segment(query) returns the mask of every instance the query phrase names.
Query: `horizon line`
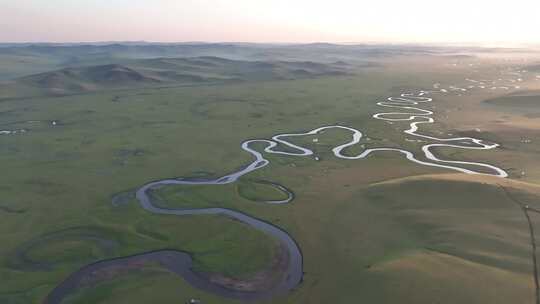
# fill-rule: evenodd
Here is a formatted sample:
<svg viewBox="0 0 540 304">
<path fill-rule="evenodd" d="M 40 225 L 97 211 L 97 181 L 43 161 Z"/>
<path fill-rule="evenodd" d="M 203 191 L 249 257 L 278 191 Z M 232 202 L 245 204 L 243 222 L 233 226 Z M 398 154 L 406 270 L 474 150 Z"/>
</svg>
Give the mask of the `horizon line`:
<svg viewBox="0 0 540 304">
<path fill-rule="evenodd" d="M 360 42 L 349 42 L 345 41 L 335 42 L 322 41 L 300 42 L 283 42 L 275 41 L 261 42 L 239 41 L 159 41 L 137 40 L 117 40 L 73 41 L 43 41 L 0 41 L 0 44 L 22 45 L 43 44 L 58 45 L 65 44 L 103 44 L 107 45 L 118 44 L 244 44 L 263 45 L 267 44 L 274 45 L 312 45 L 314 44 L 344 46 L 375 45 L 408 45 L 431 46 L 438 46 L 442 45 L 451 46 L 460 46 L 465 47 L 469 46 L 480 47 L 497 47 L 502 48 L 529 47 L 540 47 L 540 42 L 536 43 L 530 42 L 506 42 L 502 41 L 498 42 L 482 42 L 462 41 L 440 42 L 434 41 L 430 42 L 410 41 L 375 41 L 375 40 Z"/>
</svg>

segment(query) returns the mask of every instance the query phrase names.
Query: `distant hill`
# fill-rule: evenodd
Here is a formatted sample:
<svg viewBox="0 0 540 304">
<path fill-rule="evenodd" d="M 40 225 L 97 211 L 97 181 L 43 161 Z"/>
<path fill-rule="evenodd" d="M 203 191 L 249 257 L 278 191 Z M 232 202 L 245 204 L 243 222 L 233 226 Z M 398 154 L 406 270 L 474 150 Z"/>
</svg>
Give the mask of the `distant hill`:
<svg viewBox="0 0 540 304">
<path fill-rule="evenodd" d="M 377 58 L 389 56 L 414 55 L 427 56 L 437 54 L 455 53 L 453 49 L 426 47 L 406 45 L 341 45 L 324 43 L 302 44 L 264 44 L 242 43 L 150 43 L 138 42 L 131 43 L 120 42 L 116 43 L 101 43 L 87 44 L 83 43 L 69 44 L 0 44 L 0 80 L 10 80 L 19 77 L 68 67 L 113 64 L 126 64 L 129 60 L 170 58 L 217 57 L 243 61 L 310 61 L 328 63 L 343 61 L 360 65 L 371 65 Z"/>
<path fill-rule="evenodd" d="M 527 90 L 525 91 L 521 91 L 515 92 L 510 94 L 489 99 L 483 102 L 493 105 L 501 106 L 510 107 L 514 109 L 520 109 L 529 112 L 533 110 L 540 110 L 540 90 Z"/>
<path fill-rule="evenodd" d="M 0 81 L 7 80 L 12 80 L 18 77 L 64 68 L 78 66 L 91 66 L 111 64 L 119 64 L 126 65 L 130 60 L 169 58 L 190 58 L 203 56 L 224 58 L 242 61 L 306 61 L 322 62 L 327 64 L 338 61 L 343 61 L 360 66 L 371 66 L 381 58 L 399 56 L 441 56 L 458 54 L 471 55 L 478 52 L 483 53 L 495 53 L 499 51 L 510 51 L 507 49 L 456 46 L 400 44 L 348 44 L 344 45 L 325 43 L 297 44 L 218 43 L 205 43 L 201 42 L 183 43 L 110 42 L 99 43 L 0 43 Z"/>
<path fill-rule="evenodd" d="M 536 64 L 534 65 L 526 66 L 525 69 L 531 72 L 540 72 L 540 64 Z"/>
<path fill-rule="evenodd" d="M 141 60 L 131 63 L 135 66 L 148 69 L 164 69 L 171 70 L 183 76 L 188 75 L 206 78 L 248 81 L 259 80 L 272 80 L 306 78 L 336 75 L 346 75 L 351 73 L 351 66 L 341 63 L 332 63 L 330 64 L 307 61 L 241 61 L 209 56 L 189 58 L 164 58 Z"/>
<path fill-rule="evenodd" d="M 118 87 L 129 86 L 138 84 L 159 83 L 161 80 L 143 74 L 125 66 L 114 64 L 104 65 L 86 67 L 68 68 L 19 78 L 17 82 L 27 85 L 40 88 L 52 90 L 57 90 L 58 92 L 87 91 L 98 89 L 102 87 Z"/>
<path fill-rule="evenodd" d="M 70 67 L 17 78 L 0 88 L 7 92 L 13 92 L 15 94 L 0 96 L 4 98 L 28 96 L 29 91 L 31 96 L 42 95 L 54 95 L 75 94 L 101 90 L 162 86 L 205 84 L 247 81 L 290 80 L 294 79 L 350 75 L 353 70 L 352 66 L 342 61 L 331 63 L 320 63 L 308 61 L 248 61 L 234 60 L 210 56 L 188 58 L 161 58 L 124 60 L 122 64 L 112 64 Z"/>
</svg>

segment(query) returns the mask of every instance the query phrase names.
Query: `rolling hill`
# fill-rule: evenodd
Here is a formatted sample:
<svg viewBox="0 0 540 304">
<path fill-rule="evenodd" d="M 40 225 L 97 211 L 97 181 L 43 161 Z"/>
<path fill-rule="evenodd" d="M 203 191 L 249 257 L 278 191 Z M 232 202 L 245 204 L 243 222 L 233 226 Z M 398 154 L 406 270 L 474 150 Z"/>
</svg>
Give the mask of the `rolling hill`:
<svg viewBox="0 0 540 304">
<path fill-rule="evenodd" d="M 161 82 L 159 79 L 149 76 L 125 66 L 115 64 L 98 66 L 71 68 L 67 68 L 55 71 L 37 74 L 21 78 L 17 81 L 23 84 L 39 88 L 62 91 L 87 91 L 95 89 L 101 86 L 106 87 L 111 86 L 115 87 L 147 83 L 157 83 Z"/>
<path fill-rule="evenodd" d="M 338 62 L 329 64 L 306 61 L 298 62 L 290 61 L 243 61 L 207 56 L 190 58 L 164 58 L 129 60 L 124 64 L 113 64 L 70 67 L 52 71 L 21 77 L 1 86 L 4 92 L 12 92 L 6 98 L 34 96 L 42 94 L 49 95 L 55 95 L 76 94 L 101 90 L 159 86 L 167 86 L 222 83 L 227 82 L 285 80 L 329 76 L 342 76 L 351 74 L 351 66 L 343 62 Z"/>
</svg>

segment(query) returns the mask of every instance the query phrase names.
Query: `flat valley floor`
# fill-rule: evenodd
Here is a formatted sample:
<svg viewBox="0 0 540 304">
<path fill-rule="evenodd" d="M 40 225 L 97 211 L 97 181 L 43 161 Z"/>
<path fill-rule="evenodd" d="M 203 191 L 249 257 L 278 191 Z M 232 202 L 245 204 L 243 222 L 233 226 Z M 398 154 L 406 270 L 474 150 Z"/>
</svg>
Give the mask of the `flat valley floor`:
<svg viewBox="0 0 540 304">
<path fill-rule="evenodd" d="M 204 303 L 456 303 L 538 303 L 537 245 L 540 227 L 540 53 L 534 50 L 380 47 L 376 50 L 349 46 L 305 46 L 273 48 L 239 46 L 236 52 L 214 46 L 202 46 L 200 51 L 181 56 L 168 49 L 164 57 L 149 55 L 147 47 L 127 52 L 106 48 L 92 55 L 65 47 L 0 47 L 0 192 L 0 302 L 9 304 L 46 303 L 184 303 L 194 298 Z M 94 55 L 113 51 L 115 56 Z"/>
</svg>

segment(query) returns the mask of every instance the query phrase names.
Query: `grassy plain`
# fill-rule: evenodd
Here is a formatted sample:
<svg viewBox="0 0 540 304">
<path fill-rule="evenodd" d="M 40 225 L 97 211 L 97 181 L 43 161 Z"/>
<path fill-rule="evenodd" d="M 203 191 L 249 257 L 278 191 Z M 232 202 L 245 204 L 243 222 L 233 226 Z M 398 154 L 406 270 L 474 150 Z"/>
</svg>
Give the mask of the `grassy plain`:
<svg viewBox="0 0 540 304">
<path fill-rule="evenodd" d="M 0 233 L 0 303 L 39 303 L 54 286 L 79 267 L 97 260 L 168 248 L 192 252 L 198 270 L 245 277 L 270 264 L 275 249 L 273 240 L 239 223 L 216 216 L 179 217 L 153 215 L 141 209 L 132 198 L 120 204 L 111 205 L 111 197 L 156 179 L 204 174 L 217 177 L 232 172 L 250 161 L 250 156 L 239 148 L 242 141 L 252 138 L 268 138 L 277 133 L 309 130 L 322 125 L 341 123 L 366 132 L 362 144 L 371 147 L 399 147 L 418 152 L 421 144 L 405 140 L 402 131 L 407 124 L 390 124 L 370 118 L 381 109 L 374 103 L 407 90 L 431 87 L 434 82 L 454 83 L 468 77 L 469 65 L 447 68 L 456 59 L 401 57 L 381 60 L 382 66 L 356 69 L 355 75 L 281 81 L 276 80 L 176 88 L 149 88 L 99 92 L 68 96 L 0 101 L 0 115 L 3 127 L 29 129 L 26 133 L 0 137 L 1 186 Z M 496 179 L 443 174 L 449 171 L 417 166 L 392 153 L 381 153 L 359 161 L 336 160 L 328 149 L 348 138 L 345 132 L 333 131 L 296 141 L 313 147 L 320 159 L 267 155 L 272 164 L 228 186 L 168 187 L 157 193 L 170 206 L 200 207 L 219 206 L 237 209 L 286 229 L 300 245 L 304 256 L 304 282 L 290 295 L 267 303 L 533 303 L 534 297 L 528 228 L 521 210 L 503 194 Z M 172 274 L 150 265 L 140 270 L 82 290 L 65 303 L 179 303 L 198 297 L 206 303 L 236 303 L 194 289 Z M 534 173 L 521 178 L 525 182 L 505 181 L 503 186 L 526 195 L 532 203 L 540 193 L 534 182 L 540 181 L 540 164 L 534 158 L 537 141 L 523 149 L 501 130 L 481 133 L 503 143 L 501 151 L 464 152 L 440 151 L 450 157 L 492 162 L 511 169 L 514 178 L 519 176 L 521 166 Z M 477 95 L 437 97 L 432 106 L 439 121 L 428 132 L 470 132 L 487 123 L 484 117 L 461 125 L 483 109 L 484 92 Z M 296 197 L 292 204 L 277 206 L 258 203 L 249 198 L 280 199 L 283 194 L 263 185 L 255 185 L 248 179 L 263 179 L 279 183 L 294 191 Z M 493 63 L 470 59 L 488 77 Z"/>
</svg>

